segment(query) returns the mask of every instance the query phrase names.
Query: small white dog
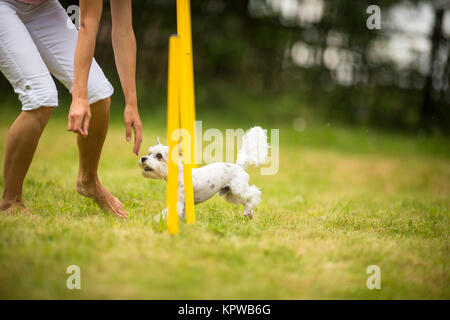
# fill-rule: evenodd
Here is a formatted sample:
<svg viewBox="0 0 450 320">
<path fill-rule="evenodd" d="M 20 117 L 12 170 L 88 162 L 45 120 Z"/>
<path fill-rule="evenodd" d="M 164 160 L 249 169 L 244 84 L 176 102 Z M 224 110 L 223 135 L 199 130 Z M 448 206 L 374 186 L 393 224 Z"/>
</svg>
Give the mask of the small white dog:
<svg viewBox="0 0 450 320">
<path fill-rule="evenodd" d="M 214 194 L 218 193 L 231 203 L 240 204 L 244 205 L 244 216 L 253 219 L 253 210 L 260 202 L 261 192 L 255 185 L 249 185 L 249 176 L 245 169 L 250 165 L 259 166 L 267 161 L 268 151 L 268 147 L 266 132 L 260 127 L 253 127 L 244 135 L 242 145 L 238 153 L 236 164 L 230 163 L 219 162 L 203 166 L 192 170 L 194 197 L 194 203 L 199 204 L 211 198 Z M 158 139 L 157 144 L 149 148 L 149 152 L 147 156 L 140 157 L 139 166 L 143 169 L 142 173 L 144 177 L 154 179 L 166 179 L 168 172 L 168 159 L 169 147 L 161 144 Z M 179 172 L 178 177 L 178 197 L 177 210 L 180 219 L 185 220 L 184 184 L 183 173 L 183 168 L 180 156 L 180 161 L 178 167 Z M 162 213 L 163 218 L 166 218 L 167 208 Z"/>
</svg>

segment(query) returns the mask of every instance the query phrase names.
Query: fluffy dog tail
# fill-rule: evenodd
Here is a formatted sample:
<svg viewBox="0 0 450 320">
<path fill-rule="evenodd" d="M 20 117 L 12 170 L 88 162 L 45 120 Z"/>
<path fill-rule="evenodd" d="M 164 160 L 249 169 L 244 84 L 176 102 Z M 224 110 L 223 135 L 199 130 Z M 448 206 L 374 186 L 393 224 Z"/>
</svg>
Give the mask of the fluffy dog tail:
<svg viewBox="0 0 450 320">
<path fill-rule="evenodd" d="M 244 169 L 246 169 L 249 165 L 253 165 L 258 166 L 265 163 L 267 161 L 268 153 L 269 146 L 267 140 L 266 130 L 263 130 L 260 126 L 254 127 L 247 131 L 247 132 L 243 137 L 242 145 L 238 153 L 236 163 Z"/>
</svg>

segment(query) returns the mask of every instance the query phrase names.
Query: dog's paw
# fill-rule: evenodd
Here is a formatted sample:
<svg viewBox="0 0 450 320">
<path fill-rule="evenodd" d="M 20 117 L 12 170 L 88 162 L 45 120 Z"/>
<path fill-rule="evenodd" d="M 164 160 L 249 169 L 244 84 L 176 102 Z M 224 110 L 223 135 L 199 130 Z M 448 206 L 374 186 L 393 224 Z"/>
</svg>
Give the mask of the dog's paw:
<svg viewBox="0 0 450 320">
<path fill-rule="evenodd" d="M 166 221 L 167 215 L 167 209 L 165 209 L 160 213 L 158 214 L 153 217 L 154 222 L 158 223 L 162 223 Z"/>
</svg>

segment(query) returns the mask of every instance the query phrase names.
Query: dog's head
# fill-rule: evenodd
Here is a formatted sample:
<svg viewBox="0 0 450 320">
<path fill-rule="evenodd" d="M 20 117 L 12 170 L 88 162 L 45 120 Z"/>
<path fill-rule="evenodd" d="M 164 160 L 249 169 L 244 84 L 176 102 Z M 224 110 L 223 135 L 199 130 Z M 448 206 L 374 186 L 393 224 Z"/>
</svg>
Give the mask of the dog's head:
<svg viewBox="0 0 450 320">
<path fill-rule="evenodd" d="M 160 143 L 158 137 L 157 144 L 149 148 L 149 151 L 148 155 L 141 157 L 139 161 L 139 166 L 143 169 L 142 173 L 144 177 L 154 179 L 166 179 L 168 172 L 168 159 L 169 147 L 165 146 Z"/>
</svg>

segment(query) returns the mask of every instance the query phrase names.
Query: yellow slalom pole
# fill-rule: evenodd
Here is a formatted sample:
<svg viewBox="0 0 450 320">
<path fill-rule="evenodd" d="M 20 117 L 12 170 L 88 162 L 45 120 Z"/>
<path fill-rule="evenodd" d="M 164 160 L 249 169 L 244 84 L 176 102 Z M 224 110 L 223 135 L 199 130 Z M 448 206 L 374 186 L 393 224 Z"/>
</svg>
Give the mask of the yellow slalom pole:
<svg viewBox="0 0 450 320">
<path fill-rule="evenodd" d="M 187 81 L 186 96 L 187 94 L 188 121 L 186 129 L 188 130 L 191 136 L 191 143 L 192 147 L 191 160 L 192 167 L 196 167 L 196 156 L 195 123 L 196 118 L 195 115 L 195 98 L 194 77 L 193 64 L 192 41 L 191 12 L 190 14 L 190 0 L 177 0 L 177 29 L 178 35 L 182 40 L 182 50 L 184 53 L 182 59 L 186 62 L 185 71 L 185 75 L 181 76 Z"/>
<path fill-rule="evenodd" d="M 192 159 L 193 167 L 197 167 L 196 155 L 197 155 L 196 145 L 195 130 L 195 122 L 196 118 L 195 105 L 195 93 L 193 61 L 192 31 L 191 16 L 190 0 L 186 0 L 186 16 L 185 20 L 186 28 L 186 40 L 187 68 L 188 90 L 189 106 L 191 118 L 191 122 L 192 138 L 193 146 Z"/>
<path fill-rule="evenodd" d="M 180 111 L 181 127 L 190 133 L 188 139 L 183 138 L 183 168 L 184 178 L 185 200 L 186 219 L 187 223 L 195 223 L 194 201 L 192 177 L 192 169 L 194 162 L 193 153 L 194 145 L 194 119 L 191 108 L 189 106 L 189 90 L 188 65 L 188 60 L 186 39 L 187 29 L 186 31 L 187 12 L 188 0 L 177 0 L 177 30 L 180 41 L 179 59 L 180 67 Z"/>
<path fill-rule="evenodd" d="M 169 57 L 168 80 L 168 101 L 167 130 L 167 139 L 169 147 L 169 151 L 167 185 L 167 201 L 168 215 L 167 222 L 168 232 L 171 234 L 178 234 L 178 218 L 177 209 L 178 187 L 178 141 L 173 139 L 175 135 L 174 131 L 179 130 L 180 121 L 179 106 L 179 87 L 180 79 L 178 71 L 179 71 L 179 65 L 180 39 L 176 36 L 171 36 L 169 42 Z"/>
<path fill-rule="evenodd" d="M 177 0 L 176 2 L 177 16 L 177 34 L 182 40 L 182 49 L 185 53 L 186 49 L 186 38 L 183 37 L 186 36 L 186 8 L 187 8 L 186 4 L 186 0 Z"/>
</svg>

